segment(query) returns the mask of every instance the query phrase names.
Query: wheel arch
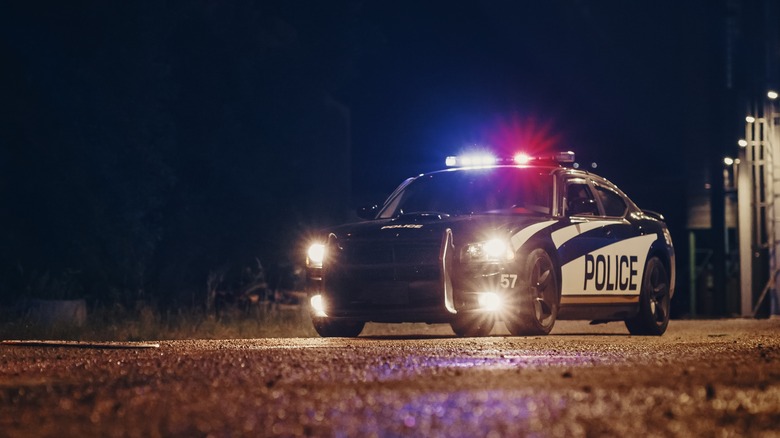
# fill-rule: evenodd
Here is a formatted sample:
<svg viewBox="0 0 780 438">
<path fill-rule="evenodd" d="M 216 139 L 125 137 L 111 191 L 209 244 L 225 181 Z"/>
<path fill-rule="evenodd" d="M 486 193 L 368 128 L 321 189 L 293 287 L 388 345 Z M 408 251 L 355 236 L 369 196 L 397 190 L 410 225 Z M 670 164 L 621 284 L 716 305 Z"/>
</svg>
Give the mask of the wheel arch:
<svg viewBox="0 0 780 438">
<path fill-rule="evenodd" d="M 664 242 L 662 237 L 661 237 L 653 243 L 648 251 L 647 261 L 654 257 L 659 259 L 666 270 L 668 278 L 670 291 L 670 297 L 674 295 L 675 272 L 674 259 L 674 255 L 669 250 Z"/>
<path fill-rule="evenodd" d="M 549 239 L 538 238 L 530 240 L 522 246 L 516 259 L 516 263 L 523 279 L 520 288 L 515 291 L 515 296 L 511 300 L 513 304 L 507 311 L 504 323 L 511 334 L 517 336 L 541 336 L 549 334 L 555 323 L 559 312 L 562 287 L 561 274 L 561 269 L 558 255 Z M 546 259 L 544 265 L 550 264 L 552 269 L 552 279 L 541 280 L 541 272 L 537 272 L 535 268 L 537 259 Z M 546 287 L 550 281 L 554 281 L 556 288 Z M 547 256 L 542 256 L 542 252 Z"/>
<path fill-rule="evenodd" d="M 560 258 L 551 239 L 535 237 L 523 244 L 516 254 L 518 254 L 518 266 L 525 266 L 525 260 L 532 251 L 536 249 L 543 249 L 550 257 L 553 263 L 555 271 L 558 280 L 557 283 L 559 298 L 562 292 L 562 274 Z"/>
</svg>

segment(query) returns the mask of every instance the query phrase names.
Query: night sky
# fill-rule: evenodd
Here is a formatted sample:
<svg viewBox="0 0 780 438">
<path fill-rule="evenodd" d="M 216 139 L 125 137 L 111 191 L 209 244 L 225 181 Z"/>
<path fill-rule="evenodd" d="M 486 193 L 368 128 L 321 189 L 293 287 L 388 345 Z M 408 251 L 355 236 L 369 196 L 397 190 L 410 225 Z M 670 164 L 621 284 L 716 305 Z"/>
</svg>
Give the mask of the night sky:
<svg viewBox="0 0 780 438">
<path fill-rule="evenodd" d="M 641 207 L 665 212 L 679 241 L 684 239 L 685 140 L 686 92 L 697 78 L 688 60 L 697 39 L 688 23 L 698 12 L 696 4 L 682 7 L 671 1 L 645 2 L 567 0 L 470 2 L 250 1 L 223 2 L 198 0 L 183 2 L 32 1 L 3 2 L 0 8 L 0 115 L 0 233 L 3 301 L 51 289 L 63 296 L 85 296 L 95 301 L 147 299 L 164 304 L 190 300 L 210 270 L 226 265 L 239 266 L 258 256 L 267 267 L 300 257 L 301 242 L 313 229 L 349 219 L 348 211 L 359 205 L 380 202 L 403 178 L 443 167 L 445 157 L 475 145 L 499 151 L 574 150 L 583 164 L 598 163 L 596 172 L 620 185 Z"/>
</svg>

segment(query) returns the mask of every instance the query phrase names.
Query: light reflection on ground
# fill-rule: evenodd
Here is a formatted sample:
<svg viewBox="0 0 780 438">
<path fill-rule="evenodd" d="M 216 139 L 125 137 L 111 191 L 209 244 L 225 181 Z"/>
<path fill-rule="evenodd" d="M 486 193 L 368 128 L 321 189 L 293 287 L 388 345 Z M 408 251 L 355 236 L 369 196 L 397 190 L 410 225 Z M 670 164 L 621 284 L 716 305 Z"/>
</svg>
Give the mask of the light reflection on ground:
<svg viewBox="0 0 780 438">
<path fill-rule="evenodd" d="M 352 405 L 350 415 L 362 418 L 356 429 L 355 422 L 343 420 L 345 407 L 334 408 L 324 415 L 330 419 L 334 436 L 370 436 L 378 433 L 382 436 L 427 436 L 434 431 L 449 436 L 533 436 L 549 432 L 549 425 L 560 419 L 567 409 L 567 400 L 560 393 L 540 391 L 529 388 L 497 389 L 494 382 L 484 389 L 456 390 L 451 392 L 423 391 L 414 388 L 398 391 L 392 386 L 367 396 L 361 394 L 345 403 Z M 459 353 L 434 348 L 428 351 L 424 348 L 414 354 L 388 361 L 379 360 L 368 373 L 374 381 L 389 382 L 408 379 L 413 374 L 435 376 L 451 372 L 478 373 L 467 378 L 464 373 L 463 379 L 472 380 L 482 372 L 546 368 L 571 368 L 595 365 L 606 361 L 595 355 L 570 352 L 566 354 L 553 350 L 548 351 L 508 349 L 465 350 Z"/>
<path fill-rule="evenodd" d="M 602 361 L 596 356 L 576 355 L 560 355 L 556 353 L 544 354 L 539 354 L 536 352 L 533 354 L 502 354 L 498 356 L 469 357 L 435 358 L 432 362 L 431 366 L 442 367 L 467 368 L 502 369 L 523 368 L 534 366 L 564 366 L 568 367 L 573 366 L 592 365 Z"/>
<path fill-rule="evenodd" d="M 537 433 L 544 430 L 545 426 L 555 421 L 566 407 L 566 400 L 558 396 L 514 390 L 484 390 L 476 391 L 435 392 L 403 395 L 395 393 L 382 394 L 360 403 L 360 409 L 352 414 L 363 419 L 356 430 L 354 422 L 342 421 L 343 412 L 335 409 L 327 414 L 333 423 L 334 436 L 372 436 L 380 431 L 386 436 L 425 436 L 432 431 L 445 432 L 449 436 L 459 436 L 465 433 L 469 436 L 509 436 L 516 433 Z M 506 418 L 512 418 L 508 424 Z"/>
<path fill-rule="evenodd" d="M 461 355 L 442 355 L 441 351 L 427 356 L 418 354 L 407 356 L 390 361 L 385 361 L 379 358 L 364 376 L 367 380 L 376 381 L 391 381 L 405 379 L 412 375 L 435 374 L 449 370 L 467 370 L 476 372 L 485 371 L 555 367 L 560 368 L 570 368 L 595 365 L 607 363 L 608 359 L 594 355 L 584 354 L 561 354 L 556 352 L 542 353 L 535 351 L 526 354 L 520 351 L 483 351 L 476 355 L 472 352 Z"/>
</svg>

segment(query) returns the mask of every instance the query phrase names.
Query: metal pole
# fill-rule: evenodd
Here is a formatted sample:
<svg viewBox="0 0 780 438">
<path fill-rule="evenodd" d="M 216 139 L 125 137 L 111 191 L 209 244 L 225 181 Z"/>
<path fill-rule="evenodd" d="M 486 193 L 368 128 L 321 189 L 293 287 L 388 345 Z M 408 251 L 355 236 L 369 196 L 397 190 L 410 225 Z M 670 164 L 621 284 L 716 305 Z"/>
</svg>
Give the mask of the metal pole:
<svg viewBox="0 0 780 438">
<path fill-rule="evenodd" d="M 739 154 L 738 174 L 736 182 L 737 190 L 738 230 L 738 239 L 740 267 L 741 316 L 750 316 L 752 309 L 753 271 L 753 254 L 752 245 L 753 227 L 751 201 L 752 201 L 751 192 L 752 160 L 747 152 L 747 147 L 740 147 Z M 747 123 L 745 140 L 750 139 L 749 132 L 752 123 Z"/>
<path fill-rule="evenodd" d="M 764 120 L 764 138 L 766 143 L 766 147 L 769 152 L 768 159 L 771 164 L 770 168 L 772 173 L 770 181 L 771 181 L 772 199 L 773 204 L 770 210 L 771 216 L 768 220 L 771 228 L 770 241 L 770 272 L 772 276 L 769 313 L 771 315 L 780 315 L 780 308 L 777 285 L 780 278 L 780 261 L 778 261 L 778 254 L 780 239 L 777 234 L 780 229 L 777 225 L 777 221 L 780 217 L 780 202 L 775 202 L 777 197 L 780 193 L 780 179 L 776 179 L 776 175 L 780 175 L 780 169 L 774 167 L 780 165 L 780 161 L 775 162 L 774 157 L 780 155 L 780 138 L 778 138 L 778 125 L 777 114 L 775 110 L 776 99 L 772 99 L 765 103 Z"/>
<path fill-rule="evenodd" d="M 690 317 L 696 317 L 697 311 L 696 293 L 697 275 L 696 245 L 696 238 L 695 233 L 692 229 L 689 233 L 689 289 L 690 293 L 689 295 Z"/>
</svg>

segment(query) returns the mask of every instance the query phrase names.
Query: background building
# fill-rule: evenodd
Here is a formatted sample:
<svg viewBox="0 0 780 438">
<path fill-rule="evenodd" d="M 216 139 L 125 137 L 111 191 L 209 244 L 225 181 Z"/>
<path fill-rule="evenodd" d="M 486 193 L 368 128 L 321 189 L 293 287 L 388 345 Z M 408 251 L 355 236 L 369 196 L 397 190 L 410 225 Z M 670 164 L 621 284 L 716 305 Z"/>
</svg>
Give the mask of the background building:
<svg viewBox="0 0 780 438">
<path fill-rule="evenodd" d="M 775 255 L 778 240 L 775 209 L 775 194 L 780 194 L 780 182 L 774 157 L 780 157 L 780 147 L 777 137 L 777 100 L 769 98 L 778 87 L 780 56 L 780 2 L 773 0 L 726 0 L 715 3 L 705 2 L 687 6 L 692 28 L 686 43 L 690 49 L 685 68 L 688 83 L 686 136 L 686 161 L 688 165 L 688 258 L 689 306 L 692 315 L 752 315 L 766 288 L 758 314 L 770 314 L 770 300 L 773 314 L 778 314 L 776 291 L 769 280 L 778 265 Z"/>
</svg>

